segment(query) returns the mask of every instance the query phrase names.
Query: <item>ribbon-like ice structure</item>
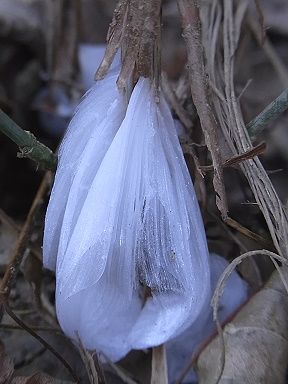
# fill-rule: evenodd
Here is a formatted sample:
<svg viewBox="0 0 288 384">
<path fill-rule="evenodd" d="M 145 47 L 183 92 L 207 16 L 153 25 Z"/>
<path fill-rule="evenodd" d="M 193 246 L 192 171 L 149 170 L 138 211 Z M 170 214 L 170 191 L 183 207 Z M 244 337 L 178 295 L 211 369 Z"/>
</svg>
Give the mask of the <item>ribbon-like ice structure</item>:
<svg viewBox="0 0 288 384">
<path fill-rule="evenodd" d="M 60 325 L 68 336 L 75 339 L 77 333 L 86 348 L 95 349 L 114 361 L 123 357 L 132 349 L 143 349 L 161 344 L 182 332 L 194 322 L 208 302 L 210 293 L 210 277 L 207 244 L 200 211 L 188 170 L 185 163 L 170 110 L 162 94 L 158 103 L 149 80 L 141 78 L 134 87 L 127 109 L 124 96 L 116 88 L 116 75 L 112 73 L 93 87 L 83 100 L 71 122 L 60 151 L 59 163 L 46 217 L 44 240 L 44 266 L 56 270 L 56 308 Z"/>
</svg>

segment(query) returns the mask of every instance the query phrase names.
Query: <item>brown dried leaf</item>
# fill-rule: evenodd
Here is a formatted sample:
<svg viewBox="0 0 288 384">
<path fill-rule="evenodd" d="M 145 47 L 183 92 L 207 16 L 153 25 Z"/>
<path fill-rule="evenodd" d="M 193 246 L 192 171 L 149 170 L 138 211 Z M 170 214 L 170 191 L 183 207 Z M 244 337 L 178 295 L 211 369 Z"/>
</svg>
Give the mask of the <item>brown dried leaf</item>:
<svg viewBox="0 0 288 384">
<path fill-rule="evenodd" d="M 256 383 L 269 384 L 274 383 L 281 384 L 286 382 L 285 376 L 287 367 L 288 340 L 288 296 L 278 271 L 275 271 L 270 279 L 263 289 L 253 296 L 232 321 L 225 326 L 223 332 L 225 347 L 225 362 L 223 371 L 219 383 L 223 384 L 228 382 L 249 384 Z M 203 350 L 198 359 L 197 366 L 199 377 L 199 384 L 215 384 L 215 379 L 220 374 L 222 366 L 221 361 L 222 346 L 219 335 Z M 282 273 L 287 282 L 288 272 L 283 266 Z"/>
</svg>

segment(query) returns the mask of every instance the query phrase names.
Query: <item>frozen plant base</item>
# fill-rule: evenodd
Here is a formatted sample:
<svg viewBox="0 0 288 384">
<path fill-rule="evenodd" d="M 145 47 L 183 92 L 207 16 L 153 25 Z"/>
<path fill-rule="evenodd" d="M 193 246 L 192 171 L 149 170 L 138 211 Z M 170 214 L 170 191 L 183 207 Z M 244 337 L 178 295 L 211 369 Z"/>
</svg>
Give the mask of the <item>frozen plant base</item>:
<svg viewBox="0 0 288 384">
<path fill-rule="evenodd" d="M 206 239 L 199 207 L 179 143 L 171 113 L 162 95 L 156 105 L 154 92 L 148 79 L 140 79 L 133 90 L 126 113 L 123 98 L 116 88 L 115 79 L 110 76 L 98 84 L 85 98 L 72 121 L 61 150 L 59 166 L 47 213 L 44 242 L 44 265 L 56 271 L 56 304 L 58 319 L 65 333 L 74 340 L 77 332 L 86 348 L 95 349 L 114 361 L 123 357 L 132 349 L 143 349 L 161 344 L 182 332 L 194 322 L 208 302 L 210 291 L 210 274 Z"/>
</svg>

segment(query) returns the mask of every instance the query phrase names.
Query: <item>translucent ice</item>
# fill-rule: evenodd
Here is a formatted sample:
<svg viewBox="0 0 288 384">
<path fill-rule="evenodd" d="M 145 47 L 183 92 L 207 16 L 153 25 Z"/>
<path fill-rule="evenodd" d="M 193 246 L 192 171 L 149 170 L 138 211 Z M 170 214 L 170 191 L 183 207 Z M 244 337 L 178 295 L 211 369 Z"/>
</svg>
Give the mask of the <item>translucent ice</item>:
<svg viewBox="0 0 288 384">
<path fill-rule="evenodd" d="M 197 318 L 208 302 L 210 293 L 210 278 L 208 254 L 205 234 L 198 204 L 180 146 L 171 113 L 162 95 L 158 104 L 155 100 L 154 91 L 148 79 L 140 79 L 133 91 L 123 120 L 123 100 L 117 91 L 107 90 L 103 82 L 100 91 L 91 92 L 80 106 L 62 146 L 60 161 L 46 220 L 44 248 L 44 262 L 47 267 L 54 268 L 57 253 L 56 282 L 56 305 L 59 322 L 67 335 L 74 339 L 77 331 L 85 347 L 102 352 L 112 360 L 118 360 L 130 350 L 151 347 L 165 342 L 190 326 Z M 102 99 L 107 99 L 111 100 L 108 108 Z"/>
</svg>

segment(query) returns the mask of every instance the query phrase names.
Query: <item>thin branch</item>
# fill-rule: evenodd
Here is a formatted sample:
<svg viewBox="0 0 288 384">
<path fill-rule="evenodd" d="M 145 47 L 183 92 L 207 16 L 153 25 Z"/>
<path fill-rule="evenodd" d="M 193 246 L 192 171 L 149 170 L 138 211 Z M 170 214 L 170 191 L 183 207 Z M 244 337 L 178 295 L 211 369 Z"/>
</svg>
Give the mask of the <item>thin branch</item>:
<svg viewBox="0 0 288 384">
<path fill-rule="evenodd" d="M 209 102 L 208 91 L 208 83 L 205 71 L 203 52 L 203 46 L 201 40 L 201 25 L 199 13 L 199 6 L 197 0 L 177 0 L 179 10 L 182 20 L 183 36 L 186 43 L 188 58 L 188 67 L 192 97 L 198 114 L 203 132 L 205 137 L 205 141 L 210 152 L 214 169 L 213 183 L 216 194 L 216 203 L 224 220 L 227 216 L 228 209 L 227 205 L 225 189 L 223 181 L 223 174 L 221 154 L 217 134 L 217 125 L 216 120 Z"/>
<path fill-rule="evenodd" d="M 34 161 L 45 169 L 55 171 L 57 163 L 57 158 L 50 149 L 43 144 L 38 141 L 34 135 L 30 132 L 22 129 L 6 114 L 0 109 L 0 132 L 1 132 L 11 139 L 14 143 L 18 145 L 20 152 L 16 155 L 21 158 L 27 157 Z"/>
<path fill-rule="evenodd" d="M 0 285 L 0 321 L 1 319 L 1 309 L 3 315 L 3 306 L 7 303 L 12 285 L 12 284 L 17 273 L 20 265 L 28 242 L 31 234 L 32 229 L 35 216 L 42 203 L 51 181 L 51 173 L 47 172 L 44 177 L 41 183 L 33 202 L 24 225 L 23 226 L 18 237 L 16 244 L 11 256 L 11 260 L 7 266 L 5 273 Z"/>
<path fill-rule="evenodd" d="M 288 109 L 288 88 L 287 88 L 273 101 L 257 116 L 253 120 L 248 123 L 247 128 L 248 132 L 251 137 L 255 136 L 261 133 L 267 125 L 277 119 L 284 111 Z"/>
</svg>

